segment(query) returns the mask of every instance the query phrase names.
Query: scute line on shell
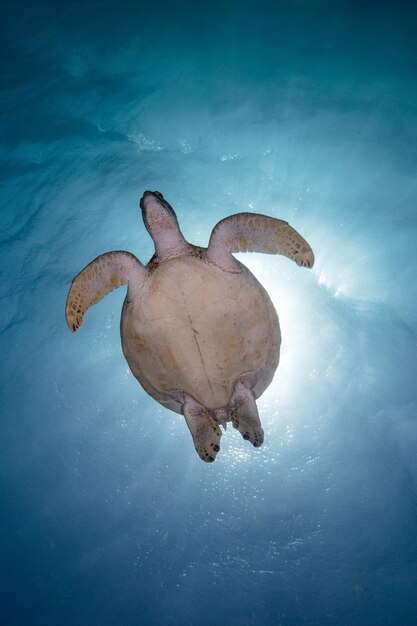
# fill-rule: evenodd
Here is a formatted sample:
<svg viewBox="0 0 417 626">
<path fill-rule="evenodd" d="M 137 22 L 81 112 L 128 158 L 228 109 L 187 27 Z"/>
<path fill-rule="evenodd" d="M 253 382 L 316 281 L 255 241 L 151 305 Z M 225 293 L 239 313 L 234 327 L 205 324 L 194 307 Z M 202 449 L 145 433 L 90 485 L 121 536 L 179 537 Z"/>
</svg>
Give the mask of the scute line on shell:
<svg viewBox="0 0 417 626">
<path fill-rule="evenodd" d="M 193 314 L 210 307 L 223 301 L 229 298 L 231 296 L 226 295 L 226 296 L 217 300 L 204 305 L 193 311 Z M 188 313 L 188 308 L 187 311 Z"/>
<path fill-rule="evenodd" d="M 207 380 L 209 387 L 214 398 L 214 391 L 212 387 L 210 379 L 207 372 L 206 365 L 204 361 L 201 349 L 197 338 L 198 332 L 194 327 L 190 312 L 189 312 L 185 295 L 178 279 L 178 277 L 176 277 L 177 284 L 180 291 L 183 297 L 183 301 L 189 320 L 191 328 L 193 332 L 194 339 L 200 356 L 201 361 Z"/>
</svg>

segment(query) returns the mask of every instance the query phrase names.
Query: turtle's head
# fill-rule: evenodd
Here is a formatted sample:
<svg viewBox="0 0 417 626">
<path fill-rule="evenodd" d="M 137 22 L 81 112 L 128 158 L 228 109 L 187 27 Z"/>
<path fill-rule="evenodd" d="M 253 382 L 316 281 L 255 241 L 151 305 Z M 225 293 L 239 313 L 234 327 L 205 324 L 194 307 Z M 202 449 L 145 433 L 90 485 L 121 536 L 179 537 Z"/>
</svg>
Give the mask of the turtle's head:
<svg viewBox="0 0 417 626">
<path fill-rule="evenodd" d="M 175 212 L 159 191 L 145 191 L 140 201 L 140 205 L 145 226 L 152 237 L 154 230 L 167 229 L 175 227 L 178 228 L 178 224 Z"/>
<path fill-rule="evenodd" d="M 181 233 L 175 212 L 159 191 L 145 191 L 139 202 L 145 226 L 152 238 L 155 244 L 156 252 L 162 256 L 170 254 L 178 249 L 182 249 L 186 243 Z"/>
</svg>

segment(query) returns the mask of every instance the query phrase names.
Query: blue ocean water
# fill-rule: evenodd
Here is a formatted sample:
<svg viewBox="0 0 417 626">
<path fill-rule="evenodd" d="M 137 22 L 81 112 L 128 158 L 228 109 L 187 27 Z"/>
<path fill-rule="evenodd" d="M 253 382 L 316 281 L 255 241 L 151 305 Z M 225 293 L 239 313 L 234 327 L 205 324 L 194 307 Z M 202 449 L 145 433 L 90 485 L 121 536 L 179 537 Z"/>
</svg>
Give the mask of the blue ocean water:
<svg viewBox="0 0 417 626">
<path fill-rule="evenodd" d="M 412 625 L 417 615 L 417 329 L 416 298 L 417 86 L 416 11 L 406 4 L 311 1 L 176 3 L 107 0 L 64 3 L 18 1 L 2 7 L 1 149 L 1 288 L 0 626 L 185 626 Z M 212 227 L 224 216 L 241 210 L 266 213 L 289 221 L 313 246 L 317 262 L 310 272 L 279 256 L 239 255 L 269 291 L 280 316 L 283 339 L 281 362 L 274 381 L 258 403 L 265 434 L 264 447 L 255 450 L 229 427 L 216 462 L 206 466 L 197 456 L 183 418 L 162 408 L 145 394 L 131 374 L 121 352 L 118 323 L 125 289 L 116 290 L 90 311 L 75 337 L 65 327 L 64 306 L 71 279 L 94 257 L 108 250 L 127 249 L 146 262 L 154 250 L 139 213 L 138 200 L 145 189 L 160 189 L 175 208 L 186 238 L 206 246 Z"/>
</svg>

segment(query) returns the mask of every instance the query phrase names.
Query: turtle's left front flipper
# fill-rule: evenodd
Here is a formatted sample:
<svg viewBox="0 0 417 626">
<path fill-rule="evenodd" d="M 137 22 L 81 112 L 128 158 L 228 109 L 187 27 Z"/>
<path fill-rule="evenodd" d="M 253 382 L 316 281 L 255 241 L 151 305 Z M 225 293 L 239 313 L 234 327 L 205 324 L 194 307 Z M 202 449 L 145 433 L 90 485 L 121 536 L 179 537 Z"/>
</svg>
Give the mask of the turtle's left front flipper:
<svg viewBox="0 0 417 626">
<path fill-rule="evenodd" d="M 226 267 L 230 262 L 229 254 L 235 252 L 258 252 L 270 254 L 281 254 L 295 261 L 298 265 L 312 268 L 314 263 L 314 255 L 311 248 L 301 235 L 285 221 L 256 213 L 238 213 L 222 220 L 213 228 L 208 249 L 208 256 L 214 260 L 219 258 Z"/>
<path fill-rule="evenodd" d="M 81 325 L 85 314 L 90 307 L 95 304 L 111 291 L 124 284 L 128 284 L 128 297 L 140 289 L 146 274 L 146 269 L 133 254 L 123 251 L 114 251 L 100 255 L 84 268 L 73 280 L 68 296 L 66 306 L 66 318 L 69 329 L 73 332 L 77 331 Z"/>
</svg>

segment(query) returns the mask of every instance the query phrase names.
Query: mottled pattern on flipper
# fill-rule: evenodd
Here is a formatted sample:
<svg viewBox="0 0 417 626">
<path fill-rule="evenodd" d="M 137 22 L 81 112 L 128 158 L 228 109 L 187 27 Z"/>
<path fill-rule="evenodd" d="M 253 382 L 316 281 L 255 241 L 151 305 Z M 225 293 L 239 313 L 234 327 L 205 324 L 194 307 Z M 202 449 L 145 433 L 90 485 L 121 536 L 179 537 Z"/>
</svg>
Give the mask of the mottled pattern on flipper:
<svg viewBox="0 0 417 626">
<path fill-rule="evenodd" d="M 281 254 L 295 261 L 298 265 L 311 268 L 314 264 L 314 255 L 309 245 L 300 234 L 285 221 L 260 214 L 250 213 L 239 213 L 221 220 L 214 228 L 211 236 L 209 250 L 221 246 L 232 252 L 258 252 L 270 254 Z"/>
<path fill-rule="evenodd" d="M 95 304 L 111 291 L 128 282 L 132 270 L 144 270 L 143 266 L 132 253 L 121 251 L 114 251 L 99 256 L 83 269 L 73 280 L 68 296 L 66 306 L 66 317 L 68 326 L 73 333 L 80 328 L 85 314 L 90 307 Z"/>
<path fill-rule="evenodd" d="M 188 426 L 192 435 L 195 448 L 198 454 L 203 461 L 210 463 L 214 461 L 220 449 L 220 439 L 222 434 L 219 426 L 214 419 L 210 415 L 206 408 L 201 406 L 190 398 L 187 398 L 184 407 L 184 415 Z"/>
</svg>

